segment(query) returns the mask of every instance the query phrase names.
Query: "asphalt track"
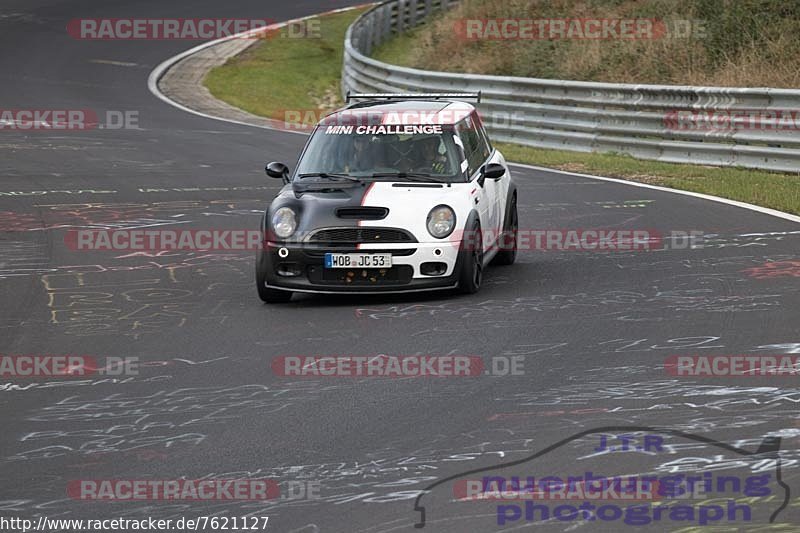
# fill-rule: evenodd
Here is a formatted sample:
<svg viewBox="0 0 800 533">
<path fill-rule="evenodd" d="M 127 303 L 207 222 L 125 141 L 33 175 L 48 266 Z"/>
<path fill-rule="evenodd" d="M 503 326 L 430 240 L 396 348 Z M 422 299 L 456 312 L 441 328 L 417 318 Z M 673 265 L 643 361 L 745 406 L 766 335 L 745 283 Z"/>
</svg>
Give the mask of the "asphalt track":
<svg viewBox="0 0 800 533">
<path fill-rule="evenodd" d="M 522 228 L 606 228 L 704 232 L 702 248 L 629 252 L 520 252 L 517 265 L 489 269 L 481 292 L 473 297 L 449 294 L 373 297 L 298 297 L 286 306 L 264 306 L 254 294 L 252 254 L 166 254 L 155 257 L 68 251 L 63 242 L 68 228 L 146 226 L 251 229 L 279 186 L 262 172 L 264 160 L 294 161 L 305 137 L 220 122 L 184 113 L 161 102 L 147 90 L 147 76 L 157 63 L 197 43 L 181 41 L 80 42 L 65 34 L 66 21 L 78 17 L 261 17 L 284 20 L 346 5 L 321 1 L 279 2 L 6 0 L 0 11 L 0 108 L 83 108 L 138 111 L 140 129 L 75 132 L 0 132 L 0 282 L 2 289 L 0 353 L 139 357 L 145 365 L 138 376 L 122 379 L 1 380 L 2 430 L 0 434 L 0 516 L 64 518 L 270 516 L 267 531 L 411 531 L 421 515 L 414 508 L 419 491 L 447 478 L 483 468 L 495 475 L 709 473 L 739 476 L 768 475 L 772 494 L 753 503 L 752 522 L 765 528 L 787 494 L 777 476 L 791 488 L 790 505 L 779 512 L 772 527 L 797 530 L 800 462 L 797 377 L 679 379 L 664 372 L 664 358 L 676 354 L 800 353 L 799 224 L 726 204 L 576 176 L 515 167 Z M 276 355 L 411 354 L 475 354 L 485 358 L 523 356 L 524 375 L 429 379 L 287 379 L 273 375 L 269 364 Z M 319 497 L 265 502 L 85 502 L 67 497 L 66 484 L 77 479 L 211 479 L 244 477 L 319 482 Z M 428 531 L 485 531 L 531 527 L 523 520 L 498 526 L 493 505 L 454 501 L 447 481 L 423 496 Z M 649 426 L 669 444 L 659 451 L 598 454 L 596 428 Z M 536 525 L 551 530 L 619 531 L 629 528 L 620 521 L 552 521 Z M 754 453 L 768 435 L 782 437 L 754 457 L 696 439 L 706 438 Z M 690 531 L 698 522 L 663 520 L 644 529 Z M 506 471 L 497 466 L 511 461 L 524 461 Z M 536 459 L 530 456 L 564 440 Z"/>
</svg>

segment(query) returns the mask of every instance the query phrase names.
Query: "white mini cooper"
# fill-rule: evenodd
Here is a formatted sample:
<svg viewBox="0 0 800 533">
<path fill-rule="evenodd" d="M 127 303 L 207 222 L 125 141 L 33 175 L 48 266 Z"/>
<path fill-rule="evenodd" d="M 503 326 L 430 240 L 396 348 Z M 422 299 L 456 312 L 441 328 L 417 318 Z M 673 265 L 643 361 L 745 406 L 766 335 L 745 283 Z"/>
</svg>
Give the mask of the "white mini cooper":
<svg viewBox="0 0 800 533">
<path fill-rule="evenodd" d="M 516 256 L 517 210 L 516 189 L 502 153 L 493 148 L 474 106 L 461 100 L 480 97 L 480 93 L 408 95 L 382 94 L 348 95 L 348 100 L 359 100 L 323 118 L 315 127 L 293 172 L 283 163 L 268 163 L 265 173 L 286 183 L 263 217 L 264 243 L 256 258 L 257 293 L 264 302 L 288 302 L 294 292 L 319 293 L 383 293 L 454 289 L 473 294 L 480 288 L 483 268 L 489 263 L 512 265 Z"/>
</svg>

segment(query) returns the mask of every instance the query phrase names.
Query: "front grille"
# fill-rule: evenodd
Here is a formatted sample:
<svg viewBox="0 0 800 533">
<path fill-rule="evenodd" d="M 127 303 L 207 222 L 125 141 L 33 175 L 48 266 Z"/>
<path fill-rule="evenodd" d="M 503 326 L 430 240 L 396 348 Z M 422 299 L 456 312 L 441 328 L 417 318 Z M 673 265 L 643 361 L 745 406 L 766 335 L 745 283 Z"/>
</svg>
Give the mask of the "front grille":
<svg viewBox="0 0 800 533">
<path fill-rule="evenodd" d="M 386 218 L 389 212 L 389 208 L 381 207 L 355 206 L 357 207 L 347 207 L 337 208 L 335 212 L 337 217 L 343 219 L 372 220 L 380 220 Z"/>
<path fill-rule="evenodd" d="M 417 242 L 412 235 L 402 229 L 385 228 L 357 227 L 359 228 L 333 228 L 320 230 L 309 236 L 306 242 L 315 243 L 331 244 L 348 243 L 352 244 L 369 243 L 394 243 Z"/>
</svg>

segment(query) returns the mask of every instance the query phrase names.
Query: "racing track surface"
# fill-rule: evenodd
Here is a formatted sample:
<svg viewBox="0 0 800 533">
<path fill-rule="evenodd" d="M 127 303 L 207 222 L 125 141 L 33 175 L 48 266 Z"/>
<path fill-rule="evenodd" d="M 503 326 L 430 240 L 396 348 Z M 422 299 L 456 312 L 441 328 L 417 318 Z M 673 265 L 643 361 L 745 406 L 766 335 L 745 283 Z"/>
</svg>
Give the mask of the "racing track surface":
<svg viewBox="0 0 800 533">
<path fill-rule="evenodd" d="M 79 42 L 66 36 L 65 21 L 77 17 L 263 17 L 284 20 L 342 6 L 324 0 L 283 2 L 23 0 L 6 0 L 0 11 L 0 108 L 83 108 L 139 111 L 141 130 L 70 132 L 0 132 L 0 283 L 2 287 L 0 353 L 136 356 L 146 363 L 138 376 L 115 382 L 101 379 L 0 381 L 3 429 L 0 433 L 0 515 L 30 518 L 193 517 L 213 514 L 270 516 L 268 531 L 411 531 L 418 518 L 413 497 L 430 483 L 474 469 L 525 458 L 561 440 L 604 426 L 656 426 L 690 434 L 662 434 L 669 447 L 657 452 L 594 454 L 596 434 L 573 440 L 518 468 L 517 475 L 707 471 L 741 476 L 768 474 L 774 495 L 753 507 L 753 521 L 764 525 L 783 500 L 774 453 L 750 458 L 688 437 L 699 435 L 754 452 L 768 435 L 780 436 L 781 471 L 794 499 L 799 493 L 797 377 L 686 379 L 666 375 L 663 360 L 673 354 L 800 353 L 800 237 L 798 224 L 729 205 L 570 175 L 517 168 L 521 228 L 611 228 L 704 231 L 704 248 L 621 253 L 521 252 L 516 266 L 488 269 L 482 291 L 476 296 L 298 297 L 288 306 L 264 306 L 254 294 L 252 253 L 171 253 L 155 257 L 67 251 L 63 239 L 66 228 L 144 226 L 251 229 L 279 186 L 262 172 L 264 160 L 294 161 L 305 137 L 199 118 L 170 107 L 147 92 L 146 78 L 157 63 L 195 44 L 181 41 Z M 278 355 L 411 354 L 523 355 L 525 375 L 437 379 L 286 379 L 273 375 L 269 361 Z M 75 479 L 230 478 L 243 477 L 320 481 L 320 499 L 268 502 L 82 502 L 67 498 L 66 483 Z M 444 484 L 425 497 L 428 531 L 487 531 L 499 529 L 490 508 L 451 502 Z M 620 531 L 621 522 L 551 522 L 546 530 Z M 798 523 L 800 514 L 792 504 L 778 515 L 775 523 Z M 654 530 L 674 530 L 693 522 L 672 522 L 649 526 Z"/>
</svg>

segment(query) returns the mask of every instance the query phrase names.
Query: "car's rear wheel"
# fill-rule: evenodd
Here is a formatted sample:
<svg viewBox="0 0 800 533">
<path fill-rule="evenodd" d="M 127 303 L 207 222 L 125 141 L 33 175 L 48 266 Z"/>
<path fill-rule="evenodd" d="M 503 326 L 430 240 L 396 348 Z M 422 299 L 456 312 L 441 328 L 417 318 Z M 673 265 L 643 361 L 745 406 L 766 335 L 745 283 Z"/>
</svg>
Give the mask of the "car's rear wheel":
<svg viewBox="0 0 800 533">
<path fill-rule="evenodd" d="M 256 282 L 258 295 L 263 302 L 268 303 L 285 303 L 290 301 L 293 293 L 289 291 L 280 290 L 269 288 L 265 286 L 266 278 L 266 264 L 264 251 L 258 250 L 256 260 Z"/>
<path fill-rule="evenodd" d="M 517 203 L 515 194 L 512 198 L 508 214 L 506 218 L 505 226 L 501 240 L 502 249 L 496 255 L 492 264 L 501 265 L 512 265 L 515 261 L 517 253 L 517 244 L 518 222 Z"/>
<path fill-rule="evenodd" d="M 475 221 L 471 230 L 466 232 L 461 244 L 461 261 L 462 265 L 459 277 L 459 289 L 462 293 L 471 294 L 476 293 L 480 288 L 482 282 L 483 266 L 483 252 L 481 228 L 479 223 Z"/>
</svg>

